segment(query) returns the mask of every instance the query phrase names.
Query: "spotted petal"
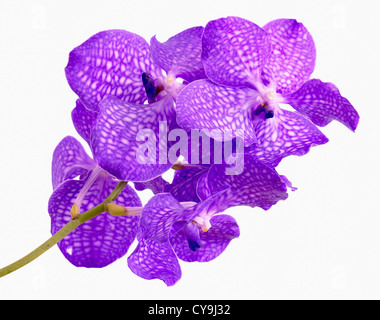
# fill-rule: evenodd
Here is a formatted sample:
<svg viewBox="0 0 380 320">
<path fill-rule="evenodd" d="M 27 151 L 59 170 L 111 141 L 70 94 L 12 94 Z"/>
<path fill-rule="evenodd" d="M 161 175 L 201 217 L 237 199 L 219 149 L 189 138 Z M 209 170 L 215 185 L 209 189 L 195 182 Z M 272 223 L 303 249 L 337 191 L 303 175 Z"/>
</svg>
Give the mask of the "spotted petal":
<svg viewBox="0 0 380 320">
<path fill-rule="evenodd" d="M 258 140 L 257 144 L 251 146 L 245 149 L 245 152 L 252 154 L 267 164 L 273 167 L 277 166 L 280 161 L 285 157 L 292 155 L 302 156 L 310 151 L 310 147 L 324 144 L 328 142 L 328 138 L 310 121 L 301 115 L 290 111 L 279 109 L 278 113 L 274 118 L 261 121 L 256 128 Z"/>
<path fill-rule="evenodd" d="M 170 193 L 163 193 L 152 197 L 144 207 L 141 215 L 140 226 L 142 239 L 153 239 L 159 242 L 165 242 L 169 240 L 170 231 L 175 222 L 181 219 L 184 208 Z"/>
<path fill-rule="evenodd" d="M 155 279 L 160 279 L 164 281 L 167 286 L 173 286 L 181 277 L 181 269 L 177 258 L 169 242 L 161 243 L 151 239 L 142 239 L 139 243 L 135 250 L 128 258 L 128 265 L 132 272 L 141 277 L 148 280 Z"/>
<path fill-rule="evenodd" d="M 89 144 L 90 144 L 90 140 L 91 130 L 94 123 L 97 117 L 98 113 L 96 112 L 91 111 L 84 107 L 80 100 L 78 99 L 77 98 L 76 105 L 76 106 L 72 111 L 71 115 L 74 126 L 79 135 Z"/>
<path fill-rule="evenodd" d="M 66 258 L 74 265 L 79 267 L 96 268 L 105 267 L 124 255 L 134 240 L 137 232 L 139 218 L 130 216 L 116 217 L 110 215 L 106 213 L 102 213 L 96 217 L 82 224 L 58 243 L 58 246 Z M 70 210 L 78 194 L 84 185 L 86 181 L 68 180 L 61 184 L 54 192 L 49 200 L 48 210 L 51 218 L 51 233 L 54 234 L 71 220 Z M 81 206 L 81 212 L 84 212 L 103 202 L 116 186 L 117 182 L 113 180 L 108 176 L 102 175 L 96 181 L 89 190 L 84 199 Z M 120 205 L 130 207 L 141 206 L 141 202 L 136 193 L 130 186 L 127 185 L 115 202 Z"/>
<path fill-rule="evenodd" d="M 314 123 L 319 126 L 325 126 L 333 120 L 337 120 L 354 132 L 359 122 L 359 116 L 357 112 L 348 100 L 342 96 L 336 86 L 331 83 L 325 83 L 317 79 L 313 79 L 308 81 L 297 91 L 285 98 L 285 102 L 289 103 L 295 109 L 306 116 Z"/>
<path fill-rule="evenodd" d="M 88 156 L 82 145 L 73 137 L 67 136 L 59 143 L 54 151 L 53 155 L 52 164 L 52 181 L 53 189 L 57 188 L 62 182 L 68 179 L 72 179 L 80 175 L 86 174 L 90 170 L 94 169 L 96 162 Z"/>
<path fill-rule="evenodd" d="M 270 44 L 267 38 L 265 31 L 255 24 L 247 20 L 237 17 L 228 17 L 211 21 L 206 25 L 202 40 L 202 58 L 207 77 L 213 81 L 219 84 L 231 86 L 246 86 L 253 87 L 260 76 L 261 71 L 270 52 Z"/>
<path fill-rule="evenodd" d="M 305 81 L 309 80 L 310 76 L 314 70 L 316 57 L 316 50 L 314 42 L 310 34 L 303 24 L 293 19 L 278 19 L 270 22 L 263 27 L 269 37 L 272 49 L 268 60 L 265 65 L 262 76 L 265 83 L 270 83 L 275 88 L 276 92 L 285 95 L 293 92 L 300 88 Z"/>
<path fill-rule="evenodd" d="M 172 37 L 164 43 L 160 43 L 155 36 L 150 40 L 152 57 L 155 63 L 168 73 L 173 75 L 176 77 L 180 77 L 190 82 L 199 79 L 206 78 L 201 58 L 201 53 L 202 47 L 201 38 L 204 28 L 202 27 L 193 27 L 182 32 Z"/>
<path fill-rule="evenodd" d="M 257 92 L 248 88 L 237 88 L 220 86 L 208 80 L 197 80 L 187 86 L 182 90 L 177 98 L 177 120 L 179 125 L 186 130 L 195 129 L 201 130 L 205 129 L 210 131 L 214 130 L 215 133 L 223 134 L 229 132 L 233 138 L 237 135 L 237 130 L 243 130 L 245 144 L 249 145 L 256 141 L 255 132 L 251 117 L 251 111 L 252 107 L 256 102 Z"/>
<path fill-rule="evenodd" d="M 70 86 L 74 92 L 78 95 L 85 107 L 93 111 L 98 111 L 98 103 L 107 95 L 112 95 L 117 97 L 122 100 L 134 103 L 142 103 L 147 99 L 142 81 L 142 73 L 146 72 L 152 75 L 159 74 L 151 59 L 148 43 L 141 37 L 133 33 L 122 30 L 110 30 L 101 32 L 93 36 L 72 51 L 69 56 L 68 64 L 65 69 L 67 79 Z"/>
<path fill-rule="evenodd" d="M 150 199 L 143 209 L 140 220 L 140 224 L 139 243 L 136 249 L 128 259 L 128 266 L 135 274 L 146 279 L 162 279 L 168 286 L 172 285 L 180 279 L 181 275 L 181 270 L 176 256 L 169 242 L 170 233 L 174 224 L 181 219 L 184 210 L 183 206 L 168 193 L 165 193 L 157 195 Z"/>
<path fill-rule="evenodd" d="M 225 170 L 229 167 L 226 165 L 213 165 L 208 172 L 207 180 L 207 184 L 212 195 L 218 195 L 213 199 L 213 203 L 207 203 L 206 211 L 222 212 L 227 209 L 234 206 L 241 206 L 260 207 L 266 211 L 280 200 L 284 200 L 288 197 L 286 184 L 278 173 L 273 169 L 269 167 L 251 155 L 245 154 L 244 161 L 243 170 L 239 170 L 238 165 L 235 168 L 237 174 L 232 174 L 234 169 L 230 172 Z"/>
<path fill-rule="evenodd" d="M 169 132 L 177 126 L 175 118 L 175 113 L 173 100 L 169 94 L 162 99 L 149 105 L 137 105 L 122 101 L 114 97 L 110 96 L 106 98 L 99 104 L 100 110 L 98 117 L 93 127 L 91 144 L 95 158 L 101 167 L 117 178 L 123 180 L 137 182 L 147 181 L 155 178 L 170 169 L 173 164 L 170 161 L 167 150 L 170 146 L 170 143 L 166 143 L 161 137 L 165 131 Z"/>
<path fill-rule="evenodd" d="M 200 236 L 201 246 L 195 250 L 191 250 L 189 243 L 189 238 L 184 229 L 183 229 L 171 237 L 170 241 L 177 256 L 182 260 L 189 262 L 197 261 L 200 262 L 207 262 L 216 258 L 225 250 L 232 239 L 239 237 L 240 233 L 239 228 L 234 218 L 228 215 L 217 215 L 212 217 L 210 221 L 212 226 L 207 232 L 200 231 Z"/>
<path fill-rule="evenodd" d="M 200 167 L 198 168 L 186 168 L 181 170 L 177 170 L 174 175 L 174 179 L 170 185 L 166 186 L 165 191 L 171 193 L 175 199 L 181 202 L 191 201 L 194 202 L 200 202 L 200 198 L 198 197 L 197 190 L 197 186 L 199 179 L 207 172 L 207 168 Z"/>
<path fill-rule="evenodd" d="M 148 189 L 150 189 L 154 194 L 163 193 L 165 189 L 166 186 L 170 183 L 161 177 L 163 176 L 158 176 L 158 177 L 148 181 L 144 182 L 135 182 L 134 185 L 136 190 L 138 191 L 142 191 Z"/>
</svg>

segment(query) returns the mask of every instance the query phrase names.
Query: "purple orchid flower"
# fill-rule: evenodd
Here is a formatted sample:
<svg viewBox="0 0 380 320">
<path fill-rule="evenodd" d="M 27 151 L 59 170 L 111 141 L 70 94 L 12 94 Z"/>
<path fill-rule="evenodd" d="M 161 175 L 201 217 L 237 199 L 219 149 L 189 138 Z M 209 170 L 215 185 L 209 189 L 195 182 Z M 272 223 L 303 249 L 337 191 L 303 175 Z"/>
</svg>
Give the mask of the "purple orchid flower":
<svg viewBox="0 0 380 320">
<path fill-rule="evenodd" d="M 68 63 L 65 69 L 67 81 L 72 89 L 78 96 L 81 101 L 86 108 L 92 111 L 99 111 L 98 104 L 105 96 L 110 95 L 114 96 L 124 101 L 139 104 L 143 103 L 147 98 L 145 93 L 145 89 L 141 80 L 142 75 L 145 71 L 157 77 L 162 73 L 152 61 L 149 45 L 146 40 L 136 34 L 123 30 L 110 30 L 100 32 L 90 38 L 82 44 L 74 49 L 70 54 Z"/>
<path fill-rule="evenodd" d="M 75 138 L 68 136 L 58 144 L 53 154 L 52 173 L 52 179 L 54 191 L 49 200 L 48 211 L 51 218 L 51 233 L 54 234 L 72 219 L 72 210 L 73 206 L 84 212 L 94 207 L 106 199 L 118 183 L 109 173 L 99 167 L 96 162 L 87 155 L 83 147 Z M 137 234 L 139 217 L 130 216 L 116 217 L 103 213 L 81 225 L 57 244 L 65 257 L 75 266 L 91 268 L 100 268 L 108 265 L 126 254 Z M 141 202 L 136 192 L 128 184 L 114 203 L 128 207 L 141 206 Z M 79 176 L 79 180 L 74 179 Z"/>
<path fill-rule="evenodd" d="M 159 42 L 153 36 L 150 47 L 143 38 L 130 32 L 119 30 L 104 31 L 92 37 L 71 52 L 66 70 L 66 76 L 71 87 L 80 97 L 72 114 L 74 125 L 78 132 L 90 145 L 99 165 L 120 180 L 139 182 L 149 181 L 156 178 L 169 169 L 174 163 L 168 159 L 167 150 L 171 145 L 163 146 L 159 144 L 159 130 L 170 131 L 177 127 L 174 103 L 178 93 L 185 84 L 175 80 L 179 77 L 188 82 L 205 77 L 201 56 L 201 37 L 204 27 L 194 27 L 177 34 L 164 43 Z M 144 139 L 148 139 L 147 146 L 157 150 L 147 159 L 136 154 Z M 136 138 L 145 129 L 146 135 Z M 150 105 L 142 104 L 148 98 Z M 163 159 L 162 151 L 167 154 Z M 168 75 L 163 75 L 164 70 Z"/>
<path fill-rule="evenodd" d="M 335 85 L 310 78 L 315 66 L 316 52 L 312 37 L 303 25 L 294 20 L 282 19 L 273 21 L 261 28 L 249 21 L 235 16 L 209 22 L 206 27 L 189 28 L 161 44 L 154 35 L 149 44 L 140 36 L 124 30 L 111 30 L 98 33 L 72 51 L 65 71 L 69 85 L 79 97 L 71 114 L 74 126 L 80 136 L 89 144 L 94 158 L 89 157 L 80 143 L 73 137 L 65 137 L 54 151 L 52 169 L 53 192 L 48 208 L 51 219 L 51 233 L 55 233 L 80 212 L 89 210 L 104 200 L 120 181 L 133 181 L 137 190 L 151 189 L 155 195 L 143 209 L 136 191 L 127 185 L 115 202 L 125 215 L 119 216 L 103 213 L 78 227 L 58 244 L 65 257 L 74 265 L 86 267 L 104 267 L 126 254 L 136 236 L 139 244 L 128 259 L 128 265 L 134 273 L 146 279 L 161 279 L 169 286 L 174 284 L 182 277 L 179 259 L 188 262 L 207 262 L 219 256 L 240 233 L 239 226 L 233 217 L 222 213 L 229 208 L 237 206 L 259 207 L 265 210 L 288 197 L 287 189 L 295 190 L 290 181 L 276 172 L 274 168 L 285 156 L 306 154 L 313 145 L 325 144 L 328 140 L 317 127 L 338 120 L 354 132 L 360 118 L 348 100 L 341 96 Z M 212 141 L 210 149 L 206 150 L 198 143 L 195 151 L 192 140 L 187 140 L 186 165 L 175 163 L 181 170 L 176 171 L 172 183 L 166 181 L 160 176 L 175 164 L 167 152 L 173 143 L 167 140 L 167 134 L 180 126 L 188 137 L 192 136 L 191 130 L 207 129 Z M 227 160 L 223 158 L 225 146 L 216 144 L 218 134 L 224 136 L 227 131 L 234 149 Z M 229 164 L 232 156 L 244 158 L 239 169 Z M 290 112 L 280 107 L 281 103 L 289 104 L 298 112 Z M 245 153 L 239 154 L 238 148 L 241 137 L 246 148 Z M 199 156 L 210 160 L 200 164 L 195 157 Z M 244 129 L 243 138 L 237 132 Z"/>
<path fill-rule="evenodd" d="M 204 69 L 201 60 L 201 37 L 204 27 L 192 27 L 172 37 L 164 43 L 160 43 L 154 35 L 150 45 L 139 35 L 123 30 L 111 30 L 99 32 L 77 47 L 70 53 L 68 63 L 65 69 L 67 79 L 70 86 L 86 108 L 92 111 L 99 111 L 98 103 L 105 97 L 111 95 L 123 101 L 136 104 L 143 104 L 148 98 L 152 99 L 163 90 L 175 99 L 183 85 L 175 80 L 180 77 L 188 83 L 195 80 L 205 78 Z"/>
<path fill-rule="evenodd" d="M 185 129 L 203 129 L 233 132 L 237 129 L 244 129 L 245 145 L 251 147 L 246 150 L 272 166 L 276 166 L 282 158 L 291 155 L 302 155 L 308 152 L 311 146 L 325 144 L 328 140 L 315 125 L 323 126 L 334 120 L 338 120 L 354 131 L 358 125 L 359 116 L 348 100 L 341 96 L 338 90 L 334 85 L 316 80 L 309 80 L 315 66 L 316 52 L 314 42 L 306 28 L 295 20 L 285 19 L 274 20 L 262 28 L 247 20 L 235 16 L 211 21 L 206 25 L 202 38 L 202 59 L 208 79 L 195 81 L 184 88 L 177 98 L 177 118 L 179 125 Z M 281 108 L 280 103 L 289 104 L 301 114 L 294 113 Z"/>
<path fill-rule="evenodd" d="M 205 175 L 204 185 L 208 185 L 207 189 L 203 194 L 207 197 L 198 203 L 192 202 L 179 202 L 171 194 L 163 193 L 154 196 L 142 210 L 138 239 L 139 243 L 135 250 L 128 259 L 128 264 L 131 270 L 140 277 L 147 279 L 161 279 L 169 286 L 173 285 L 181 278 L 181 269 L 177 258 L 189 262 L 197 261 L 202 262 L 213 260 L 224 251 L 232 239 L 237 238 L 240 233 L 239 228 L 234 218 L 220 213 L 231 207 L 243 205 L 253 207 L 260 207 L 266 211 L 279 201 L 287 198 L 287 184 L 282 177 L 277 174 L 275 170 L 267 166 L 252 156 L 247 156 L 243 173 L 239 175 L 225 175 L 226 165 L 212 165 Z"/>
</svg>

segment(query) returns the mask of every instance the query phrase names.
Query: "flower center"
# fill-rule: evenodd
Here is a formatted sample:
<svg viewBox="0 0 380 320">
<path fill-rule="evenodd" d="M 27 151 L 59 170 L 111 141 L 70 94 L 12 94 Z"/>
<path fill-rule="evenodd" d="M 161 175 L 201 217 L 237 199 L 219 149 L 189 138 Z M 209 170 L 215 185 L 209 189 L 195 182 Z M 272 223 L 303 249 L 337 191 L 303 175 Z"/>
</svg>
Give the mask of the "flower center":
<svg viewBox="0 0 380 320">
<path fill-rule="evenodd" d="M 256 107 L 253 112 L 254 115 L 263 117 L 263 119 L 269 119 L 274 118 L 274 117 L 277 113 L 279 99 L 280 97 L 274 90 L 264 87 L 264 89 L 261 89 L 258 96 L 256 100 Z"/>
<path fill-rule="evenodd" d="M 274 102 L 277 102 L 278 95 L 277 94 L 274 90 L 271 90 L 267 91 L 264 95 L 265 99 L 263 99 L 269 103 L 267 104 L 270 104 Z"/>
<path fill-rule="evenodd" d="M 171 95 L 175 100 L 182 89 L 184 86 L 183 84 L 177 81 L 175 76 L 169 74 L 166 78 L 163 79 L 162 85 L 165 91 Z"/>
<path fill-rule="evenodd" d="M 148 99 L 148 103 L 152 103 L 161 96 L 162 96 L 162 92 L 168 93 L 176 100 L 179 93 L 185 85 L 179 82 L 174 75 L 169 73 L 166 77 L 162 78 L 153 79 L 148 73 L 142 73 L 142 79 L 143 83 Z"/>
<path fill-rule="evenodd" d="M 203 232 L 207 232 L 212 226 L 210 222 L 211 219 L 217 212 L 213 210 L 209 211 L 205 211 L 201 212 L 198 216 L 194 218 L 193 223 L 201 227 L 201 228 Z"/>
</svg>

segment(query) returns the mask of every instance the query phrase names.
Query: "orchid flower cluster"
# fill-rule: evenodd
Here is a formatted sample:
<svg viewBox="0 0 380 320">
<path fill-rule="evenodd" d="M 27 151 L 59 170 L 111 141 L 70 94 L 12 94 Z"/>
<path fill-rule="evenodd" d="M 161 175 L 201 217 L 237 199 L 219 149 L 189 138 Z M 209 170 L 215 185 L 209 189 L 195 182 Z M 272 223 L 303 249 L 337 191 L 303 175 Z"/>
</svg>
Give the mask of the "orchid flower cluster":
<svg viewBox="0 0 380 320">
<path fill-rule="evenodd" d="M 48 206 L 53 236 L 71 221 L 103 202 L 120 182 L 128 182 L 114 201 L 108 201 L 102 212 L 79 226 L 57 243 L 65 258 L 77 267 L 102 268 L 125 256 L 134 241 L 139 242 L 127 260 L 131 272 L 145 279 L 161 279 L 170 287 L 181 278 L 180 260 L 187 262 L 207 262 L 219 256 L 240 233 L 236 220 L 223 212 L 232 207 L 240 206 L 259 207 L 266 211 L 281 200 L 287 199 L 289 190 L 295 190 L 290 181 L 275 170 L 283 158 L 292 155 L 303 156 L 314 146 L 325 144 L 329 141 L 319 129 L 336 119 L 354 132 L 360 117 L 348 100 L 342 96 L 335 85 L 310 78 L 315 66 L 316 50 L 313 39 L 303 24 L 291 19 L 274 20 L 262 27 L 240 17 L 229 17 L 210 21 L 207 25 L 188 29 L 161 43 L 154 35 L 149 43 L 137 34 L 122 30 L 111 30 L 98 33 L 71 51 L 65 71 L 68 83 L 78 97 L 71 115 L 75 129 L 88 145 L 92 153 L 91 158 L 76 138 L 67 135 L 58 145 L 53 153 L 52 170 L 53 191 Z M 153 195 L 144 207 L 137 192 L 149 188 Z M 175 169 L 173 181 L 167 181 L 162 175 Z M 281 104 L 289 104 L 295 111 L 286 110 Z"/>
</svg>

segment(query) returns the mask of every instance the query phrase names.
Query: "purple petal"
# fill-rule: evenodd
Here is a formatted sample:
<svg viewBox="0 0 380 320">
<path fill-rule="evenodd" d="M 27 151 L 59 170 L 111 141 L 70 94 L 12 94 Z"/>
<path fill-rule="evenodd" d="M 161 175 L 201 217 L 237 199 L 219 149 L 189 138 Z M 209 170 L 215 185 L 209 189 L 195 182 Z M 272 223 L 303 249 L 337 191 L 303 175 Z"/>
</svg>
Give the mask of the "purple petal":
<svg viewBox="0 0 380 320">
<path fill-rule="evenodd" d="M 185 130 L 196 129 L 200 130 L 204 129 L 212 131 L 222 134 L 226 132 L 230 132 L 234 138 L 236 135 L 236 130 L 244 130 L 244 140 L 246 145 L 249 145 L 256 141 L 255 130 L 250 116 L 252 107 L 256 102 L 257 92 L 248 88 L 237 88 L 220 86 L 208 80 L 198 80 L 188 85 L 182 90 L 177 98 L 177 120 L 179 125 Z"/>
<path fill-rule="evenodd" d="M 168 241 L 170 232 L 174 223 L 181 219 L 184 208 L 171 194 L 164 193 L 156 195 L 150 199 L 143 209 L 140 220 L 141 236 L 142 239 L 153 239 L 159 242 L 164 242 Z"/>
<path fill-rule="evenodd" d="M 229 156 L 227 152 L 224 152 L 226 143 L 225 145 L 222 140 L 216 140 L 212 138 L 213 132 L 211 132 L 207 129 L 197 130 L 199 129 L 192 129 L 187 131 L 187 142 L 188 144 L 187 153 L 183 152 L 181 154 L 188 163 L 188 168 L 202 168 L 209 167 L 210 164 L 217 163 L 222 163 L 225 159 L 225 154 Z M 230 147 L 231 151 L 236 149 L 233 143 Z"/>
<path fill-rule="evenodd" d="M 204 232 L 200 231 L 201 247 L 194 251 L 189 246 L 189 240 L 184 230 L 181 231 L 173 235 L 170 239 L 173 248 L 179 259 L 189 262 L 199 261 L 200 262 L 207 262 L 216 258 L 225 250 L 232 239 L 239 237 L 240 233 L 239 227 L 234 218 L 228 215 L 215 215 L 210 221 L 212 226 L 208 231 Z"/>
<path fill-rule="evenodd" d="M 207 184 L 214 199 L 208 199 L 203 202 L 208 205 L 203 207 L 200 204 L 195 212 L 209 211 L 222 212 L 227 209 L 234 206 L 241 206 L 260 207 L 266 211 L 280 200 L 284 200 L 288 198 L 287 190 L 287 186 L 279 174 L 273 169 L 269 167 L 251 155 L 244 154 L 244 166 L 243 171 L 239 174 L 230 174 L 225 170 L 229 167 L 225 165 L 213 165 L 208 172 L 207 180 Z"/>
<path fill-rule="evenodd" d="M 90 140 L 91 130 L 94 123 L 97 117 L 98 113 L 96 112 L 91 111 L 85 108 L 79 99 L 77 99 L 76 104 L 76 106 L 72 111 L 71 115 L 74 126 L 79 135 L 89 144 L 90 144 Z"/>
<path fill-rule="evenodd" d="M 356 130 L 359 120 L 359 116 L 357 112 L 348 100 L 340 95 L 340 93 L 336 86 L 331 83 L 325 83 L 317 79 L 308 80 L 297 92 L 285 97 L 285 102 L 291 104 L 292 107 L 309 118 L 312 122 L 319 126 L 325 126 L 333 120 L 337 120 L 353 131 Z"/>
<path fill-rule="evenodd" d="M 202 59 L 204 64 L 205 72 L 208 78 L 219 84 L 231 86 L 247 86 L 252 87 L 259 78 L 265 62 L 270 52 L 270 44 L 267 38 L 265 31 L 255 24 L 247 20 L 236 17 L 229 17 L 211 21 L 206 25 L 202 40 Z"/>
<path fill-rule="evenodd" d="M 278 19 L 270 22 L 263 27 L 269 37 L 271 45 L 272 51 L 264 67 L 262 77 L 264 81 L 272 84 L 278 93 L 285 95 L 293 92 L 302 86 L 303 83 L 309 79 L 315 67 L 316 53 L 315 45 L 311 35 L 303 25 L 292 19 Z"/>
<path fill-rule="evenodd" d="M 152 191 L 155 195 L 159 193 L 163 193 L 165 191 L 165 187 L 170 184 L 168 182 L 161 177 L 163 176 L 158 176 L 158 177 L 148 181 L 144 182 L 136 182 L 135 181 L 134 186 L 137 191 L 142 191 L 148 189 L 152 190 Z"/>
<path fill-rule="evenodd" d="M 155 36 L 150 40 L 152 57 L 154 62 L 169 74 L 170 73 L 177 77 L 180 77 L 190 82 L 199 79 L 207 78 L 206 77 L 201 59 L 201 53 L 202 47 L 201 38 L 204 28 L 202 27 L 193 27 L 182 32 L 172 37 L 164 43 L 160 43 Z"/>
<path fill-rule="evenodd" d="M 143 38 L 133 33 L 123 30 L 110 30 L 101 32 L 93 36 L 76 48 L 70 54 L 68 64 L 65 70 L 68 82 L 73 91 L 77 94 L 86 108 L 93 111 L 98 111 L 98 103 L 107 95 L 112 95 L 117 97 L 122 100 L 134 103 L 143 103 L 146 99 L 145 89 L 142 83 L 142 73 L 146 72 L 152 75 L 158 75 L 159 73 L 153 63 L 150 56 L 149 45 Z"/>
<path fill-rule="evenodd" d="M 96 162 L 88 156 L 80 142 L 73 137 L 67 136 L 59 143 L 54 151 L 53 155 L 52 164 L 52 181 L 53 189 L 57 188 L 62 182 L 68 179 L 72 179 L 80 175 L 86 174 L 90 170 L 94 169 Z"/>
<path fill-rule="evenodd" d="M 170 143 L 165 144 L 160 135 L 162 135 L 166 125 L 168 132 L 177 126 L 175 118 L 175 113 L 173 99 L 168 95 L 157 102 L 147 105 L 137 105 L 122 101 L 114 97 L 107 97 L 99 104 L 100 110 L 98 117 L 94 125 L 92 133 L 92 141 L 91 146 L 93 150 L 94 157 L 102 168 L 120 180 L 139 182 L 151 180 L 161 175 L 165 172 L 170 169 L 173 164 L 169 159 L 167 150 L 170 146 Z M 142 138 L 138 140 L 138 134 L 143 133 Z M 145 148 L 149 154 L 145 157 Z M 148 141 L 140 141 L 145 139 L 148 138 Z"/>
<path fill-rule="evenodd" d="M 211 196 L 211 191 L 207 183 L 207 174 L 203 174 L 198 181 L 197 186 L 197 196 L 198 196 L 200 200 L 204 200 Z"/>
<path fill-rule="evenodd" d="M 79 267 L 96 268 L 100 268 L 108 265 L 124 255 L 136 237 L 139 218 L 130 216 L 115 217 L 106 213 L 102 213 L 96 217 L 82 224 L 58 243 L 58 245 L 64 256 L 74 265 Z M 71 220 L 70 210 L 78 194 L 84 185 L 85 181 L 68 180 L 59 186 L 54 192 L 49 200 L 48 210 L 51 218 L 51 233 L 54 234 Z M 102 175 L 91 187 L 85 197 L 80 208 L 82 213 L 101 203 L 112 191 L 116 187 L 117 181 L 110 179 L 110 175 Z M 142 206 L 141 202 L 136 193 L 130 186 L 126 187 L 114 203 L 127 207 Z"/>
<path fill-rule="evenodd" d="M 161 243 L 151 239 L 141 240 L 135 250 L 128 258 L 128 265 L 132 272 L 141 277 L 148 280 L 155 279 L 160 279 L 164 281 L 167 286 L 173 286 L 181 277 L 181 269 L 176 256 L 169 242 Z"/>
<path fill-rule="evenodd" d="M 277 166 L 281 159 L 290 155 L 294 155 L 301 156 L 309 152 L 310 148 L 313 146 L 324 144 L 328 142 L 328 138 L 310 121 L 301 115 L 285 110 L 279 109 L 278 113 L 274 118 L 261 121 L 256 128 L 257 134 L 257 144 L 251 146 L 245 149 L 245 152 L 254 155 L 267 164 L 273 167 Z"/>
<path fill-rule="evenodd" d="M 174 198 L 181 202 L 191 201 L 196 202 L 200 202 L 200 199 L 197 194 L 197 185 L 199 180 L 207 171 L 207 169 L 202 167 L 198 168 L 187 168 L 175 171 L 173 182 L 165 188 L 165 192 L 170 192 Z"/>
<path fill-rule="evenodd" d="M 293 191 L 295 191 L 299 188 L 296 187 L 293 187 L 292 182 L 288 180 L 286 176 L 282 175 L 281 176 L 281 177 L 283 181 L 286 185 L 287 187 Z"/>
</svg>

